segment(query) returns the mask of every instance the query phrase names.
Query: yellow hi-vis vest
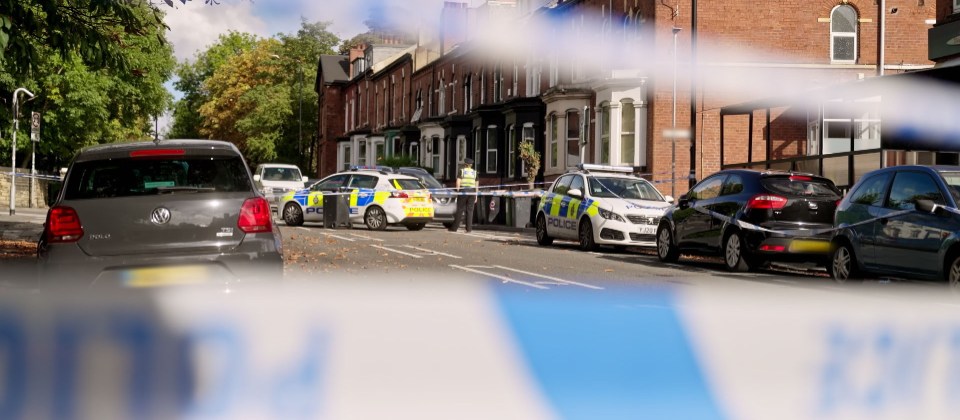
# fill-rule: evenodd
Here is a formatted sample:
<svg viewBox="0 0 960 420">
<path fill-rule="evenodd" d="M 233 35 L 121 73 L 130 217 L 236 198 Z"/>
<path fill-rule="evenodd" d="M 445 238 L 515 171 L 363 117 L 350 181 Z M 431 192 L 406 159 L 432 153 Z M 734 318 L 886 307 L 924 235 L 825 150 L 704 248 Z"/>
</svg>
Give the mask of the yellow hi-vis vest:
<svg viewBox="0 0 960 420">
<path fill-rule="evenodd" d="M 460 184 L 461 188 L 475 188 L 477 185 L 476 179 L 477 177 L 477 173 L 475 169 L 469 168 L 461 168 Z"/>
</svg>

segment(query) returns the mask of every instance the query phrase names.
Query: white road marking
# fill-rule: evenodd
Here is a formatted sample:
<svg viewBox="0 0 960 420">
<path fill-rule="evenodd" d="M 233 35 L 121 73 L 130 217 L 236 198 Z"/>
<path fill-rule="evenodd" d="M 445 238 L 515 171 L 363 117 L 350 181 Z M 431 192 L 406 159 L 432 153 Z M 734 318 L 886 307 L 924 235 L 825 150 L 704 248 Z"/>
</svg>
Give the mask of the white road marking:
<svg viewBox="0 0 960 420">
<path fill-rule="evenodd" d="M 422 256 L 405 252 L 382 246 L 378 245 L 374 245 L 372 244 L 369 246 L 376 248 L 408 256 L 419 259 L 423 257 Z"/>
<path fill-rule="evenodd" d="M 383 239 L 375 238 L 357 234 L 351 233 L 349 235 L 359 238 L 365 239 L 368 240 L 381 242 L 385 241 Z"/>
<path fill-rule="evenodd" d="M 353 242 L 356 240 L 354 239 L 348 238 L 346 237 L 333 234 L 325 233 L 321 233 L 324 235 L 328 237 L 331 237 L 347 241 Z"/>
<path fill-rule="evenodd" d="M 775 278 L 770 280 L 773 282 L 775 282 L 785 284 L 789 284 L 793 285 L 794 284 L 798 284 L 798 282 L 789 280 L 778 279 Z"/>
<path fill-rule="evenodd" d="M 495 278 L 501 280 L 505 283 L 514 283 L 536 288 L 541 289 L 549 289 L 548 287 L 532 283 L 517 280 L 491 273 L 486 272 L 472 268 L 470 267 L 480 267 L 487 268 L 482 266 L 475 266 L 467 267 L 455 265 L 450 264 L 449 267 L 461 270 L 475 273 Z"/>
<path fill-rule="evenodd" d="M 502 269 L 532 276 L 542 278 L 567 285 L 575 285 L 587 288 L 598 290 L 604 290 L 600 287 L 586 284 L 562 279 L 550 276 L 520 270 L 502 266 L 497 265 L 493 267 Z"/>
<path fill-rule="evenodd" d="M 511 241 L 532 242 L 536 240 L 528 238 L 517 236 L 513 237 L 487 234 L 473 232 L 469 233 L 463 232 L 454 232 L 461 235 L 476 237 L 484 239 L 490 239 L 502 241 Z"/>
<path fill-rule="evenodd" d="M 453 258 L 459 259 L 462 257 L 454 255 L 437 251 L 421 248 L 415 246 L 409 245 L 403 245 L 404 247 L 414 249 L 434 255 L 441 255 Z"/>
</svg>

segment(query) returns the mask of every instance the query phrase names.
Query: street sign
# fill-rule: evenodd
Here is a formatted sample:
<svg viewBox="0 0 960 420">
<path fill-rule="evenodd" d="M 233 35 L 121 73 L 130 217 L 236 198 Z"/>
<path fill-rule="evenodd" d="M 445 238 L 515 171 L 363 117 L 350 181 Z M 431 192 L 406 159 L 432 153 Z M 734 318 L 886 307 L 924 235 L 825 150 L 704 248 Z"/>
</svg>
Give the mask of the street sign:
<svg viewBox="0 0 960 420">
<path fill-rule="evenodd" d="M 663 131 L 663 135 L 665 138 L 677 140 L 686 139 L 690 139 L 690 129 L 678 128 L 676 129 L 666 129 Z"/>
<path fill-rule="evenodd" d="M 31 140 L 35 142 L 40 142 L 40 127 L 41 117 L 40 113 L 36 112 L 31 112 Z"/>
</svg>

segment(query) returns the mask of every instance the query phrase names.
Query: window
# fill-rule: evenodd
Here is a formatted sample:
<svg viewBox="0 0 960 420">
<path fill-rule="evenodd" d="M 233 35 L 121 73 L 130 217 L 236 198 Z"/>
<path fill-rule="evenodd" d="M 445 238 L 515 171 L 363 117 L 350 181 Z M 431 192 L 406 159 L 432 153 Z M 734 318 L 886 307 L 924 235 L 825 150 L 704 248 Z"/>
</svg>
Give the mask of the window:
<svg viewBox="0 0 960 420">
<path fill-rule="evenodd" d="M 68 199 L 110 198 L 158 194 L 176 188 L 197 188 L 190 193 L 236 192 L 247 191 L 251 188 L 247 170 L 241 158 L 236 156 L 187 155 L 174 158 L 162 157 L 148 159 L 126 158 L 109 159 L 81 162 L 74 165 L 71 173 L 79 174 L 71 177 L 65 194 Z M 289 178 L 299 174 L 299 170 L 291 169 Z"/>
<path fill-rule="evenodd" d="M 554 168 L 558 166 L 558 155 L 559 151 L 558 138 L 558 118 L 556 114 L 551 114 L 549 118 L 550 122 L 550 167 Z"/>
<path fill-rule="evenodd" d="M 465 113 L 471 110 L 472 106 L 472 97 L 471 86 L 472 76 L 468 75 L 464 76 L 463 87 L 463 112 Z"/>
<path fill-rule="evenodd" d="M 435 135 L 430 139 L 431 145 L 431 157 L 432 155 L 431 163 L 435 173 L 439 175 L 442 173 L 441 158 L 442 154 L 441 147 L 441 141 L 440 136 Z"/>
<path fill-rule="evenodd" d="M 953 0 L 953 13 L 960 13 L 960 0 Z"/>
<path fill-rule="evenodd" d="M 410 143 L 408 147 L 408 156 L 412 158 L 418 165 L 420 162 L 419 143 L 415 141 Z"/>
<path fill-rule="evenodd" d="M 566 116 L 566 167 L 573 167 L 580 163 L 580 140 L 581 128 L 580 113 L 576 110 L 568 110 Z"/>
<path fill-rule="evenodd" d="M 333 175 L 325 179 L 314 186 L 313 190 L 318 191 L 330 191 L 335 190 L 343 186 L 349 176 L 348 174 L 336 174 L 338 175 Z"/>
<path fill-rule="evenodd" d="M 482 137 L 481 130 L 479 127 L 475 129 L 474 136 L 474 156 L 473 158 L 475 167 L 479 168 L 480 163 L 481 147 L 481 143 Z"/>
<path fill-rule="evenodd" d="M 367 152 L 366 141 L 362 140 L 358 142 L 358 155 L 357 164 L 361 166 L 367 166 Z"/>
<path fill-rule="evenodd" d="M 831 15 L 831 61 L 834 63 L 854 63 L 857 56 L 857 15 L 855 10 L 852 6 L 846 5 L 839 5 L 832 10 Z"/>
<path fill-rule="evenodd" d="M 744 191 L 744 185 L 742 177 L 740 175 L 732 174 L 727 177 L 720 194 L 721 196 L 738 194 Z"/>
<path fill-rule="evenodd" d="M 508 136 L 508 148 L 507 161 L 508 177 L 511 178 L 515 177 L 516 161 L 516 156 L 518 147 L 516 130 L 514 125 L 510 125 L 507 130 Z"/>
<path fill-rule="evenodd" d="M 346 143 L 342 145 L 341 162 L 341 170 L 349 170 L 352 160 L 352 148 L 350 144 Z"/>
<path fill-rule="evenodd" d="M 375 188 L 378 182 L 378 178 L 376 176 L 362 175 L 353 175 L 349 183 L 348 188 L 358 188 L 371 189 Z"/>
<path fill-rule="evenodd" d="M 457 136 L 457 163 L 462 164 L 464 160 L 467 156 L 467 139 L 464 135 Z"/>
<path fill-rule="evenodd" d="M 486 104 L 486 99 L 487 79 L 485 73 L 485 68 L 480 73 L 480 105 Z"/>
<path fill-rule="evenodd" d="M 714 198 L 718 196 L 725 176 L 715 176 L 705 180 L 696 186 L 694 188 L 689 194 L 689 199 L 694 200 L 702 200 Z"/>
<path fill-rule="evenodd" d="M 532 123 L 525 123 L 522 129 L 521 141 L 526 142 L 534 143 L 535 139 L 535 133 L 534 128 Z M 526 163 L 521 160 L 520 172 L 526 177 L 527 170 Z"/>
<path fill-rule="evenodd" d="M 499 149 L 497 127 L 493 125 L 487 127 L 487 133 L 486 140 L 487 144 L 486 155 L 486 173 L 496 173 L 497 169 L 498 147 Z"/>
<path fill-rule="evenodd" d="M 664 201 L 662 195 L 658 192 L 654 186 L 644 179 L 635 178 L 613 177 L 590 177 L 589 183 L 591 196 L 598 198 L 612 198 L 637 199 L 659 201 Z"/>
<path fill-rule="evenodd" d="M 514 61 L 512 87 L 511 91 L 510 96 L 515 97 L 519 96 L 518 86 L 519 74 L 519 65 Z"/>
<path fill-rule="evenodd" d="M 940 189 L 935 181 L 928 174 L 917 172 L 898 172 L 895 177 L 890 192 L 886 207 L 894 209 L 903 210 L 914 209 L 916 200 L 921 199 L 931 200 L 938 204 L 945 204 L 944 198 Z"/>
<path fill-rule="evenodd" d="M 581 191 L 581 195 L 585 194 L 584 189 L 584 185 L 583 178 L 580 176 L 574 176 L 572 181 L 570 185 L 570 190 L 577 189 Z"/>
<path fill-rule="evenodd" d="M 526 97 L 532 97 L 540 95 L 540 66 L 536 59 L 530 59 L 527 63 L 526 70 L 527 68 L 526 87 Z"/>
<path fill-rule="evenodd" d="M 493 101 L 496 103 L 501 102 L 503 97 L 502 95 L 503 77 L 502 70 L 502 66 L 499 62 L 495 67 L 493 77 L 493 87 L 494 91 L 493 94 L 494 96 Z"/>
<path fill-rule="evenodd" d="M 883 198 L 886 186 L 890 176 L 889 174 L 878 174 L 863 181 L 851 195 L 850 202 L 854 204 L 858 204 L 872 206 L 880 206 Z"/>
<path fill-rule="evenodd" d="M 378 165 L 386 156 L 385 149 L 385 142 L 381 141 L 374 142 L 375 156 L 375 161 Z"/>
<path fill-rule="evenodd" d="M 403 155 L 403 137 L 399 135 L 392 138 L 392 156 L 399 156 Z"/>
<path fill-rule="evenodd" d="M 554 187 L 553 192 L 557 194 L 563 194 L 565 195 L 570 188 L 574 175 L 568 175 L 559 179 L 559 180 Z"/>
<path fill-rule="evenodd" d="M 443 78 L 441 77 L 438 92 L 438 107 L 439 111 L 438 112 L 441 116 L 446 113 L 445 104 L 445 98 L 446 86 Z"/>
<path fill-rule="evenodd" d="M 610 109 L 609 104 L 605 104 L 601 107 L 600 116 L 600 164 L 610 164 Z"/>
<path fill-rule="evenodd" d="M 632 101 L 626 100 L 621 102 L 621 133 L 620 156 L 620 161 L 625 164 L 630 165 L 634 163 L 636 149 L 635 116 L 635 108 Z"/>
</svg>

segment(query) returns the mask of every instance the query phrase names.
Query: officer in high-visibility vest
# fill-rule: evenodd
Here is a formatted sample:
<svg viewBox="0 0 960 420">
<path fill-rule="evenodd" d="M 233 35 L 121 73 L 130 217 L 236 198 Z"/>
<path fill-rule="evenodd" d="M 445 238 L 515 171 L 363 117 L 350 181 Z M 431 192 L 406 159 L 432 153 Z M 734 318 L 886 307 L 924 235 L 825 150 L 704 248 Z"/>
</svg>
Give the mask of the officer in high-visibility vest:
<svg viewBox="0 0 960 420">
<path fill-rule="evenodd" d="M 458 230 L 461 222 L 463 213 L 465 212 L 466 228 L 466 232 L 471 232 L 472 228 L 474 208 L 477 200 L 477 193 L 479 184 L 477 178 L 477 171 L 472 168 L 473 160 L 467 157 L 464 161 L 464 167 L 458 171 L 456 183 L 456 188 L 458 193 L 457 200 L 457 208 L 453 224 L 449 229 L 452 233 Z"/>
</svg>

